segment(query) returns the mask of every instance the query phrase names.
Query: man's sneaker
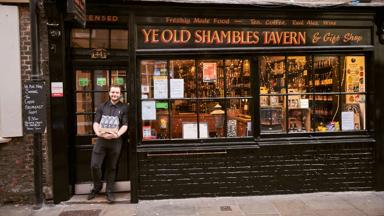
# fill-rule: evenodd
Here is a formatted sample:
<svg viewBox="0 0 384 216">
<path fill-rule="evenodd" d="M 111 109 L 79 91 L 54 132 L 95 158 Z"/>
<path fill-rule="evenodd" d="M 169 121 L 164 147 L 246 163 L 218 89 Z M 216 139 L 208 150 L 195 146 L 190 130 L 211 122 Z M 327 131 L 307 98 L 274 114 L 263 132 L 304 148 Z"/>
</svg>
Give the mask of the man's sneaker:
<svg viewBox="0 0 384 216">
<path fill-rule="evenodd" d="M 93 190 L 92 189 L 89 195 L 88 194 L 87 200 L 90 200 L 95 198 L 98 192 L 99 191 Z"/>
<path fill-rule="evenodd" d="M 106 194 L 106 198 L 108 201 L 108 203 L 113 203 L 115 200 L 115 198 L 112 192 L 107 192 Z"/>
</svg>

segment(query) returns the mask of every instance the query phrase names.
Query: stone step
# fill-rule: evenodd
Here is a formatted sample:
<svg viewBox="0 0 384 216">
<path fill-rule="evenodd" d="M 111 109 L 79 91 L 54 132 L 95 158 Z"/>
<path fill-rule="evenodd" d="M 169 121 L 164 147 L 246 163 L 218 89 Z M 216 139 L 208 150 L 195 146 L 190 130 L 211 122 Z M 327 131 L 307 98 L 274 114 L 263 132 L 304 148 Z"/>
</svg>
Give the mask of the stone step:
<svg viewBox="0 0 384 216">
<path fill-rule="evenodd" d="M 89 195 L 76 195 L 72 196 L 70 200 L 63 202 L 63 204 L 99 204 L 108 203 L 108 201 L 106 199 L 105 193 L 99 193 L 95 198 L 91 200 L 87 200 L 87 196 Z M 115 198 L 115 203 L 130 203 L 130 193 L 124 192 L 116 192 L 115 194 L 114 192 Z"/>
</svg>

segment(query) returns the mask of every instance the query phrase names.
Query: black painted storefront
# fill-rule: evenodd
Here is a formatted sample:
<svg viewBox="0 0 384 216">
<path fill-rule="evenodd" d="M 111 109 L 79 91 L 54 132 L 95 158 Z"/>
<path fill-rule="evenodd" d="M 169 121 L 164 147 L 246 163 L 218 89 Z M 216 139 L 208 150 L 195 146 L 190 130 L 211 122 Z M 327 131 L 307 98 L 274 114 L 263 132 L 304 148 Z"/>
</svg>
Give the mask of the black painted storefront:
<svg viewBox="0 0 384 216">
<path fill-rule="evenodd" d="M 49 133 L 53 156 L 53 190 L 55 202 L 69 199 L 73 192 L 76 165 L 72 162 L 74 158 L 72 144 L 75 140 L 73 93 L 73 77 L 67 73 L 72 70 L 73 63 L 86 67 L 113 66 L 124 67 L 127 71 L 127 97 L 130 104 L 129 146 L 125 156 L 130 159 L 126 164 L 131 184 L 131 202 L 146 199 L 211 196 L 231 196 L 332 191 L 383 190 L 383 168 L 384 142 L 382 117 L 383 107 L 383 91 L 384 47 L 378 40 L 376 23 L 378 19 L 379 9 L 369 8 L 337 8 L 333 9 L 285 8 L 266 9 L 257 7 L 205 5 L 158 3 L 120 3 L 100 4 L 91 2 L 87 4 L 88 25 L 95 28 L 126 28 L 128 32 L 128 48 L 124 51 L 107 50 L 109 56 L 105 59 L 90 59 L 90 50 L 84 49 L 77 50 L 70 47 L 71 28 L 80 28 L 67 18 L 62 5 L 57 3 L 47 4 L 49 22 L 60 24 L 48 26 L 49 39 L 50 75 L 50 82 L 64 82 L 64 97 L 50 99 Z M 264 55 L 282 55 L 343 54 L 365 55 L 366 61 L 367 98 L 366 103 L 366 131 L 350 132 L 260 135 L 258 108 L 259 98 L 258 91 L 253 91 L 253 104 L 250 109 L 254 116 L 253 121 L 254 128 L 252 137 L 191 140 L 142 141 L 140 83 L 139 65 L 141 60 L 152 59 L 177 59 L 248 58 L 257 63 L 257 57 Z M 281 44 L 268 46 L 248 40 L 246 44 L 224 44 L 216 46 L 205 44 L 182 43 L 175 38 L 176 43 L 145 43 L 144 28 L 151 29 L 195 30 L 199 29 L 232 30 L 250 31 L 255 28 L 270 31 L 300 31 L 312 35 L 316 29 L 322 32 L 332 31 L 345 33 L 349 30 L 363 36 L 363 41 L 359 43 L 303 45 Z M 251 19 L 288 21 L 293 20 L 337 21 L 336 26 L 295 26 L 277 23 L 265 24 L 255 27 Z M 229 20 L 230 23 L 207 24 L 201 23 L 190 24 L 184 20 L 166 20 L 170 18 L 200 18 Z M 54 29 L 62 32 L 61 37 L 50 33 Z M 259 89 L 259 84 L 253 79 L 252 89 Z M 251 70 L 256 78 L 257 69 Z M 89 172 L 84 165 L 84 171 Z"/>
</svg>

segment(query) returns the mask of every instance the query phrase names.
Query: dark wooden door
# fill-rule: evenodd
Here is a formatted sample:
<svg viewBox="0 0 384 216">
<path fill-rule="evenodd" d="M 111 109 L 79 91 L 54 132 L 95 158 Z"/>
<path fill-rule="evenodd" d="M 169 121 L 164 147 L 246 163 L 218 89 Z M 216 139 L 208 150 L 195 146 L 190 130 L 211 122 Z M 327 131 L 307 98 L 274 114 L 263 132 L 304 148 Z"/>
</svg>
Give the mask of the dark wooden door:
<svg viewBox="0 0 384 216">
<path fill-rule="evenodd" d="M 71 147 L 72 155 L 70 163 L 72 167 L 72 180 L 75 187 L 73 192 L 77 194 L 88 193 L 91 186 L 91 178 L 90 165 L 92 149 L 96 139 L 92 126 L 95 112 L 98 106 L 109 98 L 108 94 L 109 86 L 113 84 L 123 86 L 123 90 L 121 100 L 123 103 L 127 103 L 127 95 L 128 83 L 127 68 L 121 67 L 83 67 L 80 69 L 74 68 L 73 72 L 74 102 L 74 124 L 75 130 L 74 142 Z M 125 191 L 129 188 L 128 141 L 127 135 L 124 135 L 124 142 L 119 160 L 118 167 L 115 190 L 120 191 Z"/>
</svg>

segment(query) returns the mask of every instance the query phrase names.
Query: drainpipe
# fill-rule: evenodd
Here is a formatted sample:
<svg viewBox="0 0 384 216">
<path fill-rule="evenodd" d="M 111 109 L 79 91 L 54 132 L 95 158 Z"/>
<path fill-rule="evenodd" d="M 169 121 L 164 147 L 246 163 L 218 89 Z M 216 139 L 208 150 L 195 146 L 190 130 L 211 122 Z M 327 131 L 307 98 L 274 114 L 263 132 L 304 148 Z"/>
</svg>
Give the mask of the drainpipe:
<svg viewBox="0 0 384 216">
<path fill-rule="evenodd" d="M 33 136 L 34 171 L 34 181 L 35 201 L 35 205 L 34 209 L 40 209 L 43 203 L 42 176 L 43 175 L 42 170 L 42 150 L 41 133 L 34 133 Z M 31 31 L 31 35 L 32 67 L 31 80 L 37 80 L 40 78 L 39 57 L 39 33 L 38 29 L 37 8 L 37 0 L 30 0 L 30 13 Z"/>
</svg>

